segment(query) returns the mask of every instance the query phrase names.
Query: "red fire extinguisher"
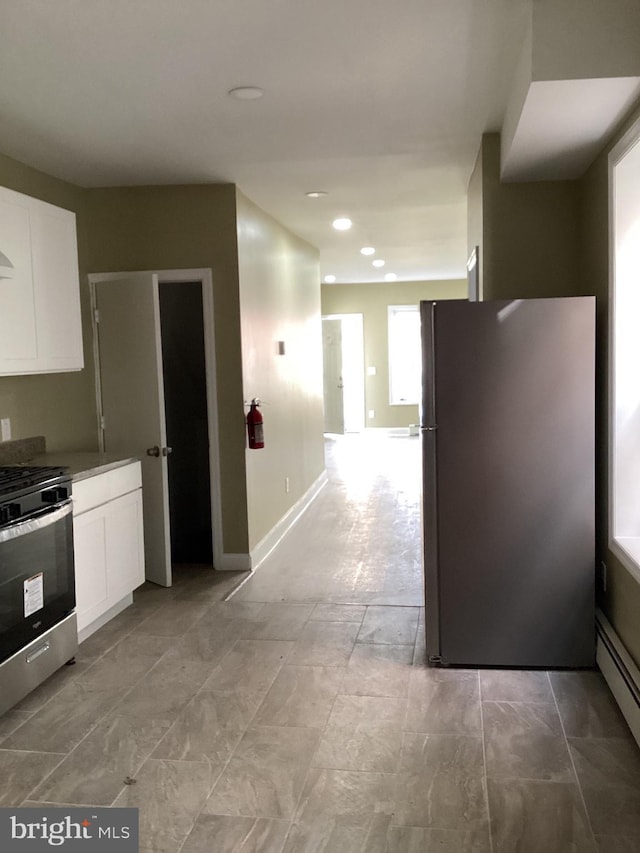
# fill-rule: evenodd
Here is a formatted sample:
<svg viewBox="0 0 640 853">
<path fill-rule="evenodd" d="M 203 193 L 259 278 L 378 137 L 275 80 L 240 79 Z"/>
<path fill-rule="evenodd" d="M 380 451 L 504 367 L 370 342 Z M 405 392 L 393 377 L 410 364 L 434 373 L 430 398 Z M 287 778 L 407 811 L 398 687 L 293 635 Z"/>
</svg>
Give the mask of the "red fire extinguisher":
<svg viewBox="0 0 640 853">
<path fill-rule="evenodd" d="M 264 442 L 263 419 L 262 415 L 258 409 L 260 402 L 256 397 L 251 402 L 249 411 L 246 418 L 248 434 L 248 444 L 249 448 L 254 449 L 264 448 Z"/>
</svg>

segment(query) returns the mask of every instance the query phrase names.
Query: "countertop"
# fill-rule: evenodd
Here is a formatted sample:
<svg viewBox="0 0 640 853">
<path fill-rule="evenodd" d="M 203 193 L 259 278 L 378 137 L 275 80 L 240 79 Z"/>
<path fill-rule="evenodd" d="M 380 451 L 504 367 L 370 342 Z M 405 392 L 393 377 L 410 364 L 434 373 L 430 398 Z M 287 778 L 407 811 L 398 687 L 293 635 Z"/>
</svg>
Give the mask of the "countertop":
<svg viewBox="0 0 640 853">
<path fill-rule="evenodd" d="M 69 468 L 75 482 L 140 460 L 135 457 L 124 457 L 114 454 L 95 452 L 58 452 L 56 453 L 45 453 L 34 457 L 28 461 L 35 465 L 65 466 Z"/>
</svg>

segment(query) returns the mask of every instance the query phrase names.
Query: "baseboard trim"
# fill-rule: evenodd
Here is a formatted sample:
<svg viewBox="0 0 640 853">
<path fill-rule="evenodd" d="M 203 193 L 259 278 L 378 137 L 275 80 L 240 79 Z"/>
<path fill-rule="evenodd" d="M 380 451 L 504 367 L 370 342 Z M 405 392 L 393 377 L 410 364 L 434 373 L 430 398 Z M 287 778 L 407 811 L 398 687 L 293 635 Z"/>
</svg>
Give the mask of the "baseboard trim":
<svg viewBox="0 0 640 853">
<path fill-rule="evenodd" d="M 251 555 L 247 553 L 222 553 L 216 559 L 214 569 L 221 571 L 251 571 Z"/>
<path fill-rule="evenodd" d="M 328 481 L 326 469 L 305 493 L 289 510 L 251 552 L 249 556 L 251 574 L 240 583 L 224 600 L 228 600 L 240 590 L 264 561 L 280 543 L 289 532 L 315 499 Z"/>
<path fill-rule="evenodd" d="M 615 630 L 600 609 L 596 611 L 597 640 L 596 661 L 627 722 L 636 741 L 640 744 L 640 671 L 627 651 Z"/>
<path fill-rule="evenodd" d="M 251 552 L 251 569 L 255 571 L 268 555 L 273 551 L 315 499 L 328 481 L 328 476 L 325 470 L 299 500 L 293 505 Z"/>
</svg>

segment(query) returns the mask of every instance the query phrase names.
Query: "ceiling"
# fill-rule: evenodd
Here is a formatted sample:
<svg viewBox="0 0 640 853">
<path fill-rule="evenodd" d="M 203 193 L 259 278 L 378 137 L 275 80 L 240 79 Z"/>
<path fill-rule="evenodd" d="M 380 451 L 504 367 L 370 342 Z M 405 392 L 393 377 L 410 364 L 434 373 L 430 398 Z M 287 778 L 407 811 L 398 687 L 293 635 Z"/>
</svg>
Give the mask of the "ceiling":
<svg viewBox="0 0 640 853">
<path fill-rule="evenodd" d="M 334 274 L 339 282 L 379 281 L 392 272 L 402 281 L 466 276 L 466 189 L 484 131 L 500 131 L 512 79 L 526 31 L 532 0 L 218 0 L 3 0 L 0 63 L 0 151 L 48 173 L 84 187 L 148 184 L 230 182 L 288 228 L 320 249 L 321 275 Z M 265 91 L 260 100 L 240 101 L 227 96 L 237 86 L 258 86 Z M 359 249 L 370 244 L 386 265 L 376 270 Z M 330 224 L 338 216 L 351 217 L 353 228 L 338 234 Z M 322 189 L 328 195 L 310 200 L 305 192 Z"/>
</svg>

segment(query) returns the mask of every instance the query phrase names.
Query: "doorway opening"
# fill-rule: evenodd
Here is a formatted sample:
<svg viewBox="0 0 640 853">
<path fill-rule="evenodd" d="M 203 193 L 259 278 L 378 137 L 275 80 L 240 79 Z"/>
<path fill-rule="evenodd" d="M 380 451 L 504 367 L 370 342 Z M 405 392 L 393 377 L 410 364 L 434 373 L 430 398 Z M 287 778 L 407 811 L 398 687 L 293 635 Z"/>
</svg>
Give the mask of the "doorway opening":
<svg viewBox="0 0 640 853">
<path fill-rule="evenodd" d="M 215 354 L 213 324 L 213 291 L 211 271 L 194 269 L 150 272 L 93 274 L 89 276 L 92 295 L 96 389 L 100 449 L 119 458 L 134 457 L 142 461 L 145 556 L 145 578 L 162 586 L 173 586 L 173 569 L 188 564 L 190 576 L 194 570 L 228 568 L 223 548 L 218 443 Z"/>
<path fill-rule="evenodd" d="M 167 439 L 172 451 L 168 459 L 168 470 L 171 559 L 173 571 L 186 564 L 210 564 L 213 560 L 211 509 L 211 487 L 208 460 L 209 453 L 204 324 L 201 281 L 188 282 L 159 282 L 160 323 Z"/>
<path fill-rule="evenodd" d="M 363 316 L 360 312 L 352 314 L 334 314 L 323 316 L 323 344 L 325 423 L 325 433 L 363 432 L 365 424 L 365 384 Z"/>
</svg>

